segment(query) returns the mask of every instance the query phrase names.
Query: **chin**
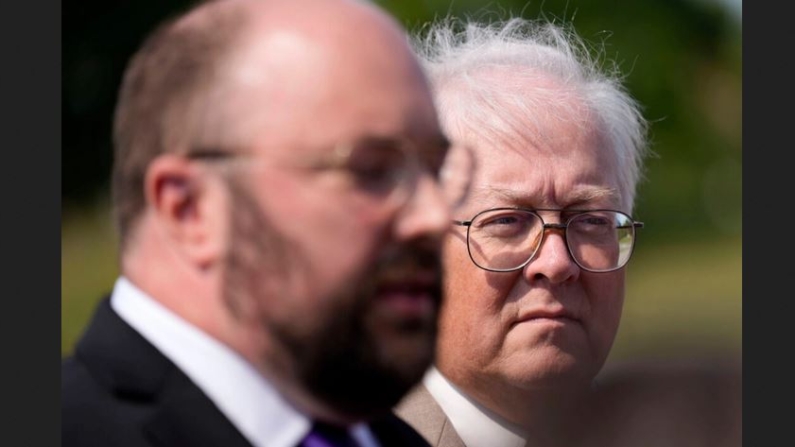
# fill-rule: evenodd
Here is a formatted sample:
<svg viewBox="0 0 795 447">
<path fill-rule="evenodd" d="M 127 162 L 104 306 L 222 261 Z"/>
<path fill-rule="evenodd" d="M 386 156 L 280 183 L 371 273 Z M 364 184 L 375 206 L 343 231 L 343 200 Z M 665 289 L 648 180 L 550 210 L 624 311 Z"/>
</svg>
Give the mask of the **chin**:
<svg viewBox="0 0 795 447">
<path fill-rule="evenodd" d="M 546 347 L 542 349 L 537 349 L 531 354 L 523 355 L 523 360 L 517 363 L 508 374 L 523 388 L 550 388 L 569 387 L 579 384 L 591 383 L 599 369 L 599 365 L 595 364 L 590 356 L 574 354 L 570 352 L 561 350 L 555 347 Z"/>
<path fill-rule="evenodd" d="M 384 368 L 394 371 L 405 382 L 413 386 L 420 381 L 426 370 L 430 367 L 434 360 L 436 332 L 436 326 L 431 322 L 421 323 L 413 322 L 412 324 L 398 325 L 383 324 L 371 335 L 374 342 L 375 356 Z"/>
</svg>

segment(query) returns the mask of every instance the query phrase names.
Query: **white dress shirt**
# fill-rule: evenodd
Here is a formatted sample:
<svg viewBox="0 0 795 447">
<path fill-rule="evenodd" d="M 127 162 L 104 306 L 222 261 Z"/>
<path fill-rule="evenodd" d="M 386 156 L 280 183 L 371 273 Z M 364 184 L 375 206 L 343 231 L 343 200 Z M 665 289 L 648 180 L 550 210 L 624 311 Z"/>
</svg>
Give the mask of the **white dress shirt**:
<svg viewBox="0 0 795 447">
<path fill-rule="evenodd" d="M 526 443 L 526 434 L 518 427 L 474 401 L 449 381 L 433 366 L 426 374 L 423 380 L 424 385 L 440 406 L 453 426 L 458 435 L 467 447 L 524 447 Z"/>
<path fill-rule="evenodd" d="M 123 276 L 115 282 L 110 305 L 121 317 L 189 377 L 248 440 L 256 447 L 293 447 L 306 436 L 311 428 L 311 421 L 288 403 L 274 387 L 245 360 L 233 350 L 184 320 L 136 287 Z M 366 424 L 362 423 L 350 427 L 351 434 L 362 447 L 379 447 L 376 439 Z"/>
</svg>

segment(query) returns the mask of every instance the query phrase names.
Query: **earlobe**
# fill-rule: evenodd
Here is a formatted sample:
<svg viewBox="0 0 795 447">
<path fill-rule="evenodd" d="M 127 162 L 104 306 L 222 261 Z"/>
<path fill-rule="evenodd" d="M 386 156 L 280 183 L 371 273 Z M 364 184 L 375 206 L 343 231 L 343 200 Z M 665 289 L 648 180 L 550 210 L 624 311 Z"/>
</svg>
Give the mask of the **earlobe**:
<svg viewBox="0 0 795 447">
<path fill-rule="evenodd" d="M 158 157 L 149 165 L 144 184 L 147 204 L 168 243 L 190 262 L 196 266 L 203 269 L 213 264 L 219 257 L 223 242 L 222 219 L 218 204 L 210 203 L 222 199 L 217 187 L 197 165 L 184 157 L 169 154 Z"/>
</svg>

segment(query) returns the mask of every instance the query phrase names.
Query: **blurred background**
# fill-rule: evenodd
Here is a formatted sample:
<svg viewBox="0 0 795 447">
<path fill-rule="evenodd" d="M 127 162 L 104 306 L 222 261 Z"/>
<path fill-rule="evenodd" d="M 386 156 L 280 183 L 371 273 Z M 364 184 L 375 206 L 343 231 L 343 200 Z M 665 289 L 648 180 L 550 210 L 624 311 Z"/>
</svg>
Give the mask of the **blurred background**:
<svg viewBox="0 0 795 447">
<path fill-rule="evenodd" d="M 646 178 L 641 185 L 634 217 L 645 223 L 629 271 L 624 315 L 616 344 L 608 363 L 627 360 L 699 357 L 742 358 L 742 37 L 741 0 L 498 1 L 385 0 L 375 2 L 394 15 L 410 31 L 418 31 L 427 21 L 452 15 L 491 21 L 513 15 L 533 19 L 541 17 L 573 26 L 579 34 L 620 65 L 631 93 L 644 105 L 645 116 L 651 121 L 652 148 L 656 155 L 648 161 Z M 110 218 L 108 185 L 112 151 L 110 134 L 113 108 L 121 75 L 127 60 L 156 23 L 190 5 L 192 1 L 112 1 L 83 0 L 63 3 L 62 130 L 62 356 L 70 353 L 99 299 L 110 290 L 118 272 L 116 243 Z"/>
</svg>

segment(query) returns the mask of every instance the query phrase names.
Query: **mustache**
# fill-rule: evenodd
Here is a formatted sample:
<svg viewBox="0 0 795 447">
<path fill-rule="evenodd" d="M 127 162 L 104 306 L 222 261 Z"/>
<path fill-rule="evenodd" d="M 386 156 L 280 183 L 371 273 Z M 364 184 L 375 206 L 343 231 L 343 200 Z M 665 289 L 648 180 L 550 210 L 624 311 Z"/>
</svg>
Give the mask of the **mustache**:
<svg viewBox="0 0 795 447">
<path fill-rule="evenodd" d="M 369 271 L 367 277 L 374 286 L 381 286 L 390 284 L 413 283 L 430 287 L 440 286 L 442 277 L 441 246 L 437 241 L 430 239 L 420 239 L 393 245 L 383 252 L 368 269 Z"/>
</svg>

